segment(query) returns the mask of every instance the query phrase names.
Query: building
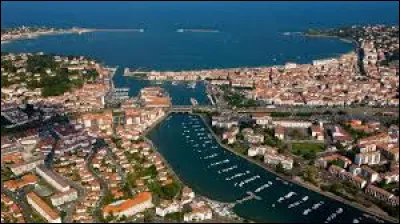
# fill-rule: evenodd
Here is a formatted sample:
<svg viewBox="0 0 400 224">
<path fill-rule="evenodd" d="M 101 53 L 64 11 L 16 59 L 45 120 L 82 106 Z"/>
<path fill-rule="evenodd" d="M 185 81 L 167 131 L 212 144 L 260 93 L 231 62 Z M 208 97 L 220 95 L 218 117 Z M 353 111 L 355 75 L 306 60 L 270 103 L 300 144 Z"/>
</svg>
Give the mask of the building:
<svg viewBox="0 0 400 224">
<path fill-rule="evenodd" d="M 273 126 L 275 126 L 279 125 L 286 128 L 308 128 L 312 126 L 312 123 L 307 121 L 295 120 L 273 120 L 272 123 Z"/>
<path fill-rule="evenodd" d="M 279 164 L 281 164 L 284 169 L 291 170 L 293 167 L 293 159 L 290 158 L 282 155 L 272 154 L 268 154 L 268 153 L 264 155 L 264 163 L 275 166 Z"/>
<path fill-rule="evenodd" d="M 266 152 L 267 148 L 264 146 L 251 146 L 248 150 L 248 156 L 253 157 L 259 155 L 264 155 Z"/>
<path fill-rule="evenodd" d="M 352 164 L 351 160 L 346 157 L 342 156 L 338 154 L 332 154 L 334 155 L 330 155 L 322 157 L 317 160 L 317 162 L 322 168 L 326 168 L 327 167 L 329 162 L 336 161 L 337 161 L 341 164 L 343 168 L 347 168 L 348 166 Z"/>
<path fill-rule="evenodd" d="M 360 153 L 356 154 L 354 161 L 355 164 L 359 165 L 366 164 L 370 165 L 379 164 L 380 160 L 380 152 L 374 151 L 376 152 L 370 152 Z"/>
<path fill-rule="evenodd" d="M 339 175 L 340 178 L 346 181 L 349 181 L 359 188 L 362 189 L 367 185 L 367 181 L 360 177 L 361 176 L 355 176 L 351 174 L 353 173 L 347 172 L 340 172 Z"/>
<path fill-rule="evenodd" d="M 351 136 L 344 130 L 340 127 L 339 126 L 335 126 L 334 130 L 332 130 L 332 136 L 334 143 L 339 143 L 343 145 L 347 145 L 351 144 L 352 140 Z"/>
<path fill-rule="evenodd" d="M 275 127 L 275 132 L 274 136 L 277 138 L 281 140 L 284 140 L 285 136 L 285 130 L 283 126 L 279 125 L 278 125 L 276 126 Z"/>
<path fill-rule="evenodd" d="M 311 130 L 312 136 L 316 138 L 317 140 L 322 141 L 324 140 L 324 131 L 323 124 L 321 123 L 318 125 L 313 125 L 311 126 Z"/>
<path fill-rule="evenodd" d="M 371 184 L 366 187 L 365 192 L 369 195 L 377 199 L 385 202 L 393 206 L 398 206 L 399 204 L 399 199 L 398 195 L 397 197 L 391 193 L 383 189 L 382 189 Z"/>
<path fill-rule="evenodd" d="M 61 223 L 61 218 L 58 211 L 52 208 L 35 193 L 33 192 L 31 192 L 26 195 L 28 203 L 33 207 L 34 211 L 35 210 L 41 215 L 50 223 Z"/>
<path fill-rule="evenodd" d="M 44 157 L 39 157 L 34 159 L 20 163 L 10 165 L 10 168 L 13 173 L 18 176 L 26 172 L 28 172 L 34 169 L 39 165 L 45 164 L 44 163 Z"/>
<path fill-rule="evenodd" d="M 179 212 L 181 209 L 181 207 L 178 202 L 174 201 L 175 202 L 167 201 L 161 201 L 159 207 L 156 207 L 156 215 L 163 217 L 168 214 Z"/>
<path fill-rule="evenodd" d="M 50 199 L 53 205 L 57 207 L 66 203 L 76 200 L 78 197 L 78 193 L 76 189 L 72 188 L 71 189 L 65 192 L 59 192 L 53 195 L 52 195 Z"/>
<path fill-rule="evenodd" d="M 43 165 L 39 165 L 41 166 L 36 167 L 36 173 L 40 176 L 48 183 L 52 186 L 59 191 L 64 192 L 66 192 L 70 190 L 70 187 L 68 183 L 67 182 L 52 171 L 48 169 Z"/>
<path fill-rule="evenodd" d="M 11 180 L 4 182 L 4 187 L 9 190 L 12 191 L 14 191 L 22 188 L 29 185 L 34 185 L 37 183 L 38 179 L 35 174 L 28 174 L 21 177 L 21 180 Z"/>
<path fill-rule="evenodd" d="M 112 214 L 115 216 L 120 217 L 124 216 L 129 217 L 150 208 L 153 208 L 154 206 L 152 202 L 152 194 L 149 192 L 141 192 L 133 198 L 131 199 L 125 200 L 121 200 L 105 206 L 103 209 L 103 216 L 106 217 Z"/>
<path fill-rule="evenodd" d="M 82 115 L 80 119 L 78 119 L 78 122 L 84 125 L 85 129 L 86 128 L 97 130 L 100 130 L 111 133 L 112 131 L 113 118 L 112 111 L 106 111 L 108 112 L 100 113 L 86 113 Z"/>
<path fill-rule="evenodd" d="M 379 181 L 379 173 L 375 171 L 369 167 L 365 165 L 361 166 L 361 175 L 368 180 L 369 183 L 373 183 L 374 182 Z"/>
<path fill-rule="evenodd" d="M 190 204 L 191 210 L 191 212 L 185 213 L 184 216 L 184 221 L 187 222 L 201 221 L 208 220 L 212 219 L 212 211 L 211 209 L 205 202 L 201 201 L 199 202 L 192 202 L 191 206 Z"/>
<path fill-rule="evenodd" d="M 272 118 L 269 114 L 265 113 L 256 113 L 252 115 L 253 121 L 254 119 L 257 125 L 266 126 L 269 124 L 272 119 Z"/>
<path fill-rule="evenodd" d="M 186 186 L 182 188 L 181 204 L 184 205 L 189 203 L 192 202 L 195 197 L 195 194 L 192 189 Z"/>
</svg>

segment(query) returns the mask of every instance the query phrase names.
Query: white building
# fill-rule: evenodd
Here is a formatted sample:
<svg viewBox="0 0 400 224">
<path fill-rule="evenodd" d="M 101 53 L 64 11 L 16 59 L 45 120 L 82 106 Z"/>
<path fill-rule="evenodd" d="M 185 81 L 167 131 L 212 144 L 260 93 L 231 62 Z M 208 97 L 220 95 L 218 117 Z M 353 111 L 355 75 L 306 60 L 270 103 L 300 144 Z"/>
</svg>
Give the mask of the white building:
<svg viewBox="0 0 400 224">
<path fill-rule="evenodd" d="M 191 205 L 191 207 L 192 211 L 184 214 L 184 221 L 187 222 L 201 221 L 208 220 L 212 219 L 212 212 L 211 208 L 204 202 L 203 201 L 199 202 L 193 202 Z"/>
<path fill-rule="evenodd" d="M 78 194 L 76 189 L 71 188 L 71 189 L 65 192 L 60 192 L 55 194 L 50 198 L 53 205 L 57 207 L 64 204 L 75 200 L 78 198 Z"/>
<path fill-rule="evenodd" d="M 70 187 L 68 183 L 63 179 L 50 170 L 45 167 L 44 165 L 39 165 L 41 166 L 36 167 L 36 173 L 40 176 L 47 182 L 52 186 L 58 190 L 58 191 L 65 192 L 70 190 Z"/>
<path fill-rule="evenodd" d="M 159 207 L 156 207 L 156 215 L 163 217 L 168 214 L 179 212 L 181 209 L 181 207 L 178 202 L 174 201 L 175 202 L 166 201 L 162 201 Z"/>
<path fill-rule="evenodd" d="M 366 164 L 370 165 L 379 164 L 380 160 L 380 152 L 376 151 L 375 152 L 371 152 L 361 153 L 356 154 L 354 163 L 358 165 Z"/>
<path fill-rule="evenodd" d="M 20 175 L 26 172 L 28 172 L 34 169 L 39 165 L 44 164 L 44 157 L 40 157 L 20 164 L 14 164 L 10 165 L 10 168 L 12 172 L 16 175 Z"/>
<path fill-rule="evenodd" d="M 284 169 L 291 170 L 293 167 L 293 159 L 287 157 L 282 155 L 270 154 L 265 154 L 264 157 L 264 162 L 267 164 L 273 165 L 275 166 L 279 164 L 281 164 Z"/>
<path fill-rule="evenodd" d="M 248 150 L 248 156 L 253 157 L 259 155 L 264 155 L 267 149 L 266 147 L 262 146 L 251 146 Z"/>
</svg>

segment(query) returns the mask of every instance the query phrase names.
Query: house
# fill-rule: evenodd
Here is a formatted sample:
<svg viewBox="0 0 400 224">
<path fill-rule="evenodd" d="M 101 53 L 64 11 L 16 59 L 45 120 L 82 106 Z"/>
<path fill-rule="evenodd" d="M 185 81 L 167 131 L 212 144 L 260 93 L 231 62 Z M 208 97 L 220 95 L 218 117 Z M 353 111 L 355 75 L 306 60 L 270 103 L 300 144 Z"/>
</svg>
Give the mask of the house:
<svg viewBox="0 0 400 224">
<path fill-rule="evenodd" d="M 329 162 L 334 161 L 338 161 L 341 165 L 342 163 L 342 167 L 346 169 L 346 168 L 352 164 L 351 160 L 344 156 L 342 156 L 338 154 L 332 154 L 334 155 L 330 155 L 322 157 L 317 160 L 317 162 L 321 167 L 325 168 L 327 167 Z"/>
<path fill-rule="evenodd" d="M 267 148 L 264 146 L 256 146 L 252 145 L 248 150 L 248 155 L 249 157 L 253 157 L 259 155 L 264 155 L 266 152 Z"/>
<path fill-rule="evenodd" d="M 34 185 L 37 183 L 38 179 L 36 175 L 32 174 L 28 174 L 23 176 L 22 176 L 20 180 L 9 180 L 5 182 L 4 183 L 4 187 L 9 190 L 12 191 L 14 191 L 22 188 L 29 185 Z"/>
<path fill-rule="evenodd" d="M 373 151 L 374 152 L 370 152 L 360 153 L 356 154 L 354 161 L 355 164 L 359 165 L 366 164 L 370 165 L 379 164 L 380 162 L 380 152 L 376 151 L 375 152 Z"/>
<path fill-rule="evenodd" d="M 277 138 L 281 140 L 284 140 L 285 136 L 285 130 L 283 126 L 279 125 L 278 125 L 276 126 L 275 127 L 275 132 L 274 136 Z"/>
<path fill-rule="evenodd" d="M 316 138 L 317 140 L 322 141 L 324 140 L 324 131 L 323 124 L 321 123 L 318 125 L 313 125 L 311 126 L 311 130 L 312 136 Z"/>
<path fill-rule="evenodd" d="M 350 135 L 344 130 L 340 127 L 339 126 L 335 126 L 334 130 L 332 130 L 332 136 L 334 143 L 340 143 L 345 146 L 350 144 L 352 141 L 352 139 Z"/>
<path fill-rule="evenodd" d="M 32 206 L 32 208 L 36 211 L 42 216 L 50 223 L 61 223 L 61 218 L 58 211 L 52 208 L 42 199 L 35 193 L 31 192 L 26 195 L 28 203 Z"/>
<path fill-rule="evenodd" d="M 375 171 L 369 167 L 365 165 L 361 166 L 361 175 L 368 180 L 369 183 L 371 183 L 375 182 L 379 180 L 379 173 Z"/>
<path fill-rule="evenodd" d="M 288 157 L 287 156 L 270 153 L 268 153 L 264 155 L 264 163 L 275 166 L 279 164 L 281 164 L 284 169 L 291 170 L 293 167 L 293 159 L 292 159 Z"/>
<path fill-rule="evenodd" d="M 349 181 L 359 188 L 362 189 L 366 186 L 367 182 L 367 181 L 360 177 L 361 176 L 354 175 L 353 176 L 351 172 L 341 172 L 340 171 L 339 176 L 342 180 Z"/>
<path fill-rule="evenodd" d="M 195 197 L 195 194 L 192 189 L 186 186 L 182 188 L 181 204 L 184 205 L 189 203 L 192 202 Z"/>
<path fill-rule="evenodd" d="M 163 217 L 168 214 L 179 212 L 181 209 L 181 207 L 178 202 L 174 201 L 168 201 L 164 200 L 160 202 L 160 206 L 156 207 L 156 215 Z"/>
<path fill-rule="evenodd" d="M 185 213 L 184 216 L 184 221 L 187 222 L 201 221 L 208 220 L 212 219 L 212 211 L 211 209 L 205 202 L 201 201 L 199 202 L 192 202 L 191 206 L 190 204 L 191 210 L 191 212 Z"/>
<path fill-rule="evenodd" d="M 273 118 L 269 115 L 271 114 L 263 113 L 256 113 L 252 115 L 252 119 L 255 120 L 255 121 L 257 125 L 266 126 L 269 124 L 272 119 Z"/>
<path fill-rule="evenodd" d="M 141 192 L 133 198 L 125 200 L 120 200 L 105 206 L 103 209 L 103 216 L 106 217 L 112 214 L 115 216 L 120 217 L 124 216 L 129 217 L 141 212 L 145 211 L 146 209 L 153 208 L 154 206 L 152 202 L 152 194 L 149 192 Z"/>
</svg>

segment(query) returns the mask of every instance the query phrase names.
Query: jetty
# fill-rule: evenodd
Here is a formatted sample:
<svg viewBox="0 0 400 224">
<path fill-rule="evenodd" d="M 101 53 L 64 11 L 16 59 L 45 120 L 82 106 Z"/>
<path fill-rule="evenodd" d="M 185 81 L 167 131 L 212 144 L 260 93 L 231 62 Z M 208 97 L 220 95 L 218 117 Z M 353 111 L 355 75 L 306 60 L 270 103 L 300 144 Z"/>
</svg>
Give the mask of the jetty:
<svg viewBox="0 0 400 224">
<path fill-rule="evenodd" d="M 245 196 L 244 198 L 236 200 L 236 204 L 241 204 L 247 201 L 255 199 L 258 200 L 262 200 L 261 197 L 260 197 L 256 195 L 252 192 L 249 191 L 245 193 L 249 196 Z"/>
</svg>

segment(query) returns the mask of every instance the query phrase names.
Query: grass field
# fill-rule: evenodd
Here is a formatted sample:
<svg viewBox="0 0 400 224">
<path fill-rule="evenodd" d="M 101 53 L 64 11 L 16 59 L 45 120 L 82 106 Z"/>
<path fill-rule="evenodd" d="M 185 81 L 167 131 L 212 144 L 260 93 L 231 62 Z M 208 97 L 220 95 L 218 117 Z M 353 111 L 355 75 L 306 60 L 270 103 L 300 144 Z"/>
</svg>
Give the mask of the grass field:
<svg viewBox="0 0 400 224">
<path fill-rule="evenodd" d="M 311 159 L 315 157 L 318 152 L 320 152 L 324 151 L 324 144 L 312 143 L 293 143 L 292 146 L 292 153 L 303 157 L 306 159 Z"/>
</svg>

